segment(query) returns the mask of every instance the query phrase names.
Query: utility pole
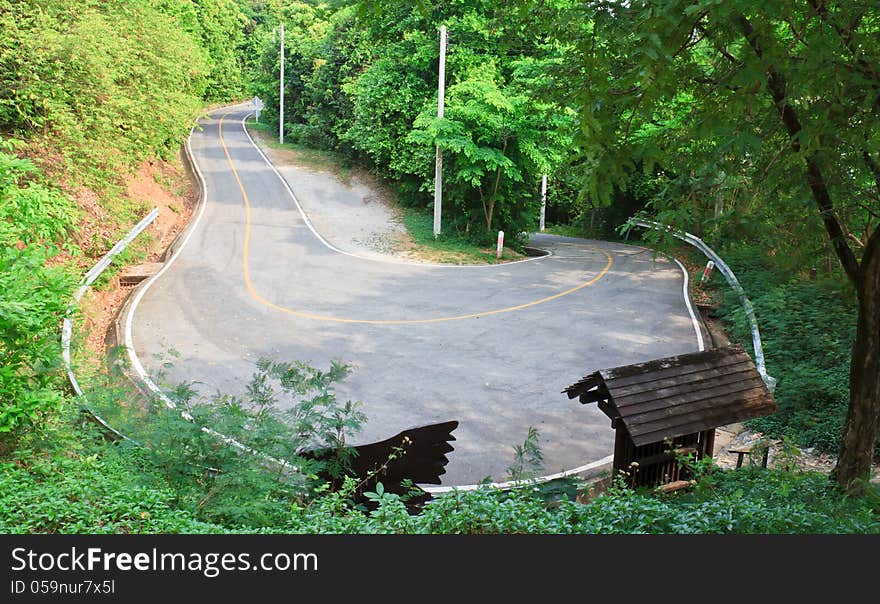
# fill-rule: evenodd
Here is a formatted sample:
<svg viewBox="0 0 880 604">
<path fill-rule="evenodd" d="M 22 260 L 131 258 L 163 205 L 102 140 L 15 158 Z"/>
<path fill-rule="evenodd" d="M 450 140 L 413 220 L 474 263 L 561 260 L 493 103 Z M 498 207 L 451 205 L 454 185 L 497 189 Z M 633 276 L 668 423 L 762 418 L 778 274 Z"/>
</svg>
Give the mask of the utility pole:
<svg viewBox="0 0 880 604">
<path fill-rule="evenodd" d="M 284 144 L 284 24 L 281 22 L 280 31 L 280 96 L 279 119 L 279 140 L 280 144 Z"/>
<path fill-rule="evenodd" d="M 547 184 L 547 175 L 543 173 L 542 177 L 541 192 L 541 199 L 542 201 L 540 213 L 540 218 L 539 229 L 542 233 L 545 229 L 546 198 Z"/>
<path fill-rule="evenodd" d="M 436 148 L 435 173 L 434 212 L 434 218 L 433 231 L 435 240 L 441 231 L 442 195 L 442 151 L 438 144 Z M 444 118 L 445 73 L 445 62 L 447 39 L 446 25 L 442 25 L 440 32 L 440 48 L 439 71 L 438 94 L 438 118 Z"/>
</svg>

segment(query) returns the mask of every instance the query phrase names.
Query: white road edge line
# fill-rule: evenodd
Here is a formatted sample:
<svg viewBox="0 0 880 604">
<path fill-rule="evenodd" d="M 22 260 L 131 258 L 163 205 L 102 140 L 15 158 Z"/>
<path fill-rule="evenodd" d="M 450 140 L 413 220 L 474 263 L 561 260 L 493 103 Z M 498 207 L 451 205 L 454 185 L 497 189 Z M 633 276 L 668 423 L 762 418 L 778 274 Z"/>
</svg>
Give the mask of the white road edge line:
<svg viewBox="0 0 880 604">
<path fill-rule="evenodd" d="M 255 142 L 248 131 L 246 125 L 246 120 L 254 114 L 249 112 L 240 121 L 243 131 L 252 145 L 279 179 L 293 201 L 305 224 L 316 238 L 327 248 L 337 253 L 363 260 L 411 266 L 421 266 L 433 268 L 481 269 L 492 268 L 497 268 L 545 259 L 554 255 L 551 250 L 543 250 L 548 254 L 499 264 L 467 265 L 460 265 L 409 261 L 392 257 L 379 257 L 365 256 L 343 250 L 332 244 L 320 234 L 311 221 L 287 181 L 263 151 Z"/>
<path fill-rule="evenodd" d="M 573 469 L 567 470 L 554 474 L 538 477 L 532 479 L 517 481 L 496 482 L 457 486 L 420 486 L 423 490 L 429 493 L 434 494 L 446 493 L 456 491 L 472 491 L 484 487 L 490 487 L 500 489 L 522 488 L 580 474 L 581 473 L 601 467 L 612 462 L 613 454 Z"/>
<path fill-rule="evenodd" d="M 152 380 L 147 373 L 135 351 L 132 332 L 133 317 L 142 298 L 151 287 L 172 265 L 195 232 L 204 214 L 207 198 L 207 186 L 202 172 L 195 160 L 190 143 L 191 137 L 196 128 L 194 124 L 186 141 L 186 147 L 191 161 L 201 183 L 201 194 L 198 211 L 194 220 L 188 225 L 188 229 L 181 243 L 159 271 L 149 278 L 137 289 L 126 314 L 124 326 L 124 342 L 132 367 L 144 384 L 162 400 L 170 408 L 176 408 L 175 404 Z"/>
<path fill-rule="evenodd" d="M 194 155 L 190 143 L 196 124 L 191 129 L 186 142 L 186 146 L 191 163 L 199 178 L 202 192 L 198 212 L 194 221 L 187 226 L 187 231 L 182 241 L 170 258 L 165 262 L 163 267 L 139 287 L 129 306 L 126 316 L 124 331 L 125 346 L 133 368 L 143 383 L 170 409 L 178 409 L 176 405 L 147 374 L 135 351 L 132 334 L 132 325 L 134 313 L 143 296 L 157 279 L 170 268 L 197 229 L 205 210 L 207 198 L 207 183 Z M 218 438 L 224 442 L 246 452 L 258 455 L 281 466 L 294 471 L 299 471 L 296 467 L 284 460 L 277 459 L 264 453 L 255 450 L 233 439 L 206 426 L 201 426 L 202 431 Z M 195 420 L 187 411 L 182 411 L 181 416 L 189 421 Z"/>
<path fill-rule="evenodd" d="M 687 271 L 683 264 L 678 259 L 672 258 L 679 267 L 683 274 L 683 297 L 695 331 L 697 339 L 699 352 L 705 351 L 705 345 L 700 325 L 698 320 L 695 315 L 690 299 L 689 292 L 689 276 Z"/>
</svg>

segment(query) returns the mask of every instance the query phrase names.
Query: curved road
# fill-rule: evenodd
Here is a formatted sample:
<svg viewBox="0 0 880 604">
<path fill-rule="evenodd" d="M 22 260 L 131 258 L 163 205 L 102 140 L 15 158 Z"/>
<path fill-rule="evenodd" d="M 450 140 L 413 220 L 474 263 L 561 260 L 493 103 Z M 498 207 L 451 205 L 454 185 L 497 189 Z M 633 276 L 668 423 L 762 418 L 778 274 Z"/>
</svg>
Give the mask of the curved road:
<svg viewBox="0 0 880 604">
<path fill-rule="evenodd" d="M 573 468 L 610 454 L 613 438 L 608 419 L 594 406 L 581 406 L 560 391 L 593 370 L 697 350 L 696 328 L 682 295 L 683 273 L 677 265 L 638 247 L 578 239 L 535 235 L 532 245 L 551 251 L 551 256 L 502 265 L 477 267 L 440 266 L 364 258 L 335 249 L 307 221 L 294 198 L 308 196 L 311 203 L 352 192 L 339 183 L 297 177 L 297 168 L 283 169 L 288 187 L 247 134 L 242 123 L 251 107 L 241 105 L 214 111 L 190 137 L 191 153 L 205 184 L 204 203 L 182 247 L 160 274 L 143 285 L 130 305 L 130 344 L 148 374 L 164 373 L 165 382 L 197 381 L 205 392 L 241 393 L 260 357 L 305 361 L 322 368 L 337 358 L 355 365 L 353 374 L 336 388 L 340 398 L 362 400 L 368 421 L 354 443 L 379 440 L 416 425 L 453 419 L 460 421 L 444 484 L 470 484 L 488 477 L 502 481 L 513 458 L 513 446 L 523 442 L 530 426 L 538 428 L 547 474 Z M 172 352 L 173 368 L 161 367 Z"/>
</svg>

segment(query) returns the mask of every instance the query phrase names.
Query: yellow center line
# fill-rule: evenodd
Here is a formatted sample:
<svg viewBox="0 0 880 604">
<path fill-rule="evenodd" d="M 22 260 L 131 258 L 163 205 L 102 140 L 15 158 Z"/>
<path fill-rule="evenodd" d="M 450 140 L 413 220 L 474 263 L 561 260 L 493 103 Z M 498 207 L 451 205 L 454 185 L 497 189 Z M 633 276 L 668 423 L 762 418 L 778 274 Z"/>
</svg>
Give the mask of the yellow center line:
<svg viewBox="0 0 880 604">
<path fill-rule="evenodd" d="M 290 309 L 273 303 L 265 298 L 256 291 L 252 284 L 249 267 L 249 253 L 251 222 L 251 205 L 246 190 L 236 169 L 223 136 L 223 121 L 230 113 L 225 113 L 220 118 L 218 125 L 219 138 L 232 172 L 240 190 L 245 206 L 246 221 L 243 248 L 243 271 L 246 290 L 254 300 L 277 311 L 303 318 L 320 321 L 340 323 L 382 325 L 424 324 L 470 319 L 522 310 L 561 298 L 594 284 L 607 274 L 613 263 L 611 255 L 603 250 L 596 250 L 606 256 L 607 262 L 603 269 L 592 279 L 564 291 L 524 304 L 497 309 L 453 316 L 423 319 L 379 320 L 345 318 L 322 315 Z"/>
</svg>

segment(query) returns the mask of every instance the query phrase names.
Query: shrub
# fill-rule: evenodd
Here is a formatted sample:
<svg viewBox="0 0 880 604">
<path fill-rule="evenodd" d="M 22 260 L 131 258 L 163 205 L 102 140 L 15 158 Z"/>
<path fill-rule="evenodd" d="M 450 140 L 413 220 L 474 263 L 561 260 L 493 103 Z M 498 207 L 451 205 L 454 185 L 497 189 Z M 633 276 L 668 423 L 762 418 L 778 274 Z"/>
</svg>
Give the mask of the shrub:
<svg viewBox="0 0 880 604">
<path fill-rule="evenodd" d="M 72 223 L 73 210 L 69 201 L 54 190 L 34 180 L 36 170 L 32 163 L 0 151 L 0 446 L 9 446 L 22 431 L 40 423 L 46 414 L 57 407 L 63 399 L 55 383 L 60 363 L 59 335 L 61 319 L 66 309 L 74 281 L 62 266 L 48 267 L 45 261 L 57 251 L 51 244 L 62 238 Z M 10 149 L 13 145 L 0 139 L 0 149 Z"/>
<path fill-rule="evenodd" d="M 779 405 L 779 413 L 751 421 L 748 425 L 775 438 L 788 437 L 802 446 L 811 446 L 828 453 L 836 453 L 839 447 L 849 396 L 850 347 L 855 335 L 856 309 L 854 295 L 843 279 L 824 278 L 806 279 L 789 271 L 783 262 L 755 249 L 741 248 L 726 249 L 722 255 L 737 275 L 754 306 L 761 333 L 768 373 L 779 380 L 774 393 Z M 734 295 L 727 293 L 720 314 L 733 339 L 751 347 L 751 335 L 742 308 Z"/>
<path fill-rule="evenodd" d="M 198 521 L 189 513 L 175 506 L 173 490 L 134 470 L 132 462 L 126 455 L 95 449 L 84 455 L 78 455 L 22 449 L 11 458 L 0 461 L 0 533 L 151 533 L 182 532 L 189 533 L 222 532 L 224 528 Z"/>
</svg>

